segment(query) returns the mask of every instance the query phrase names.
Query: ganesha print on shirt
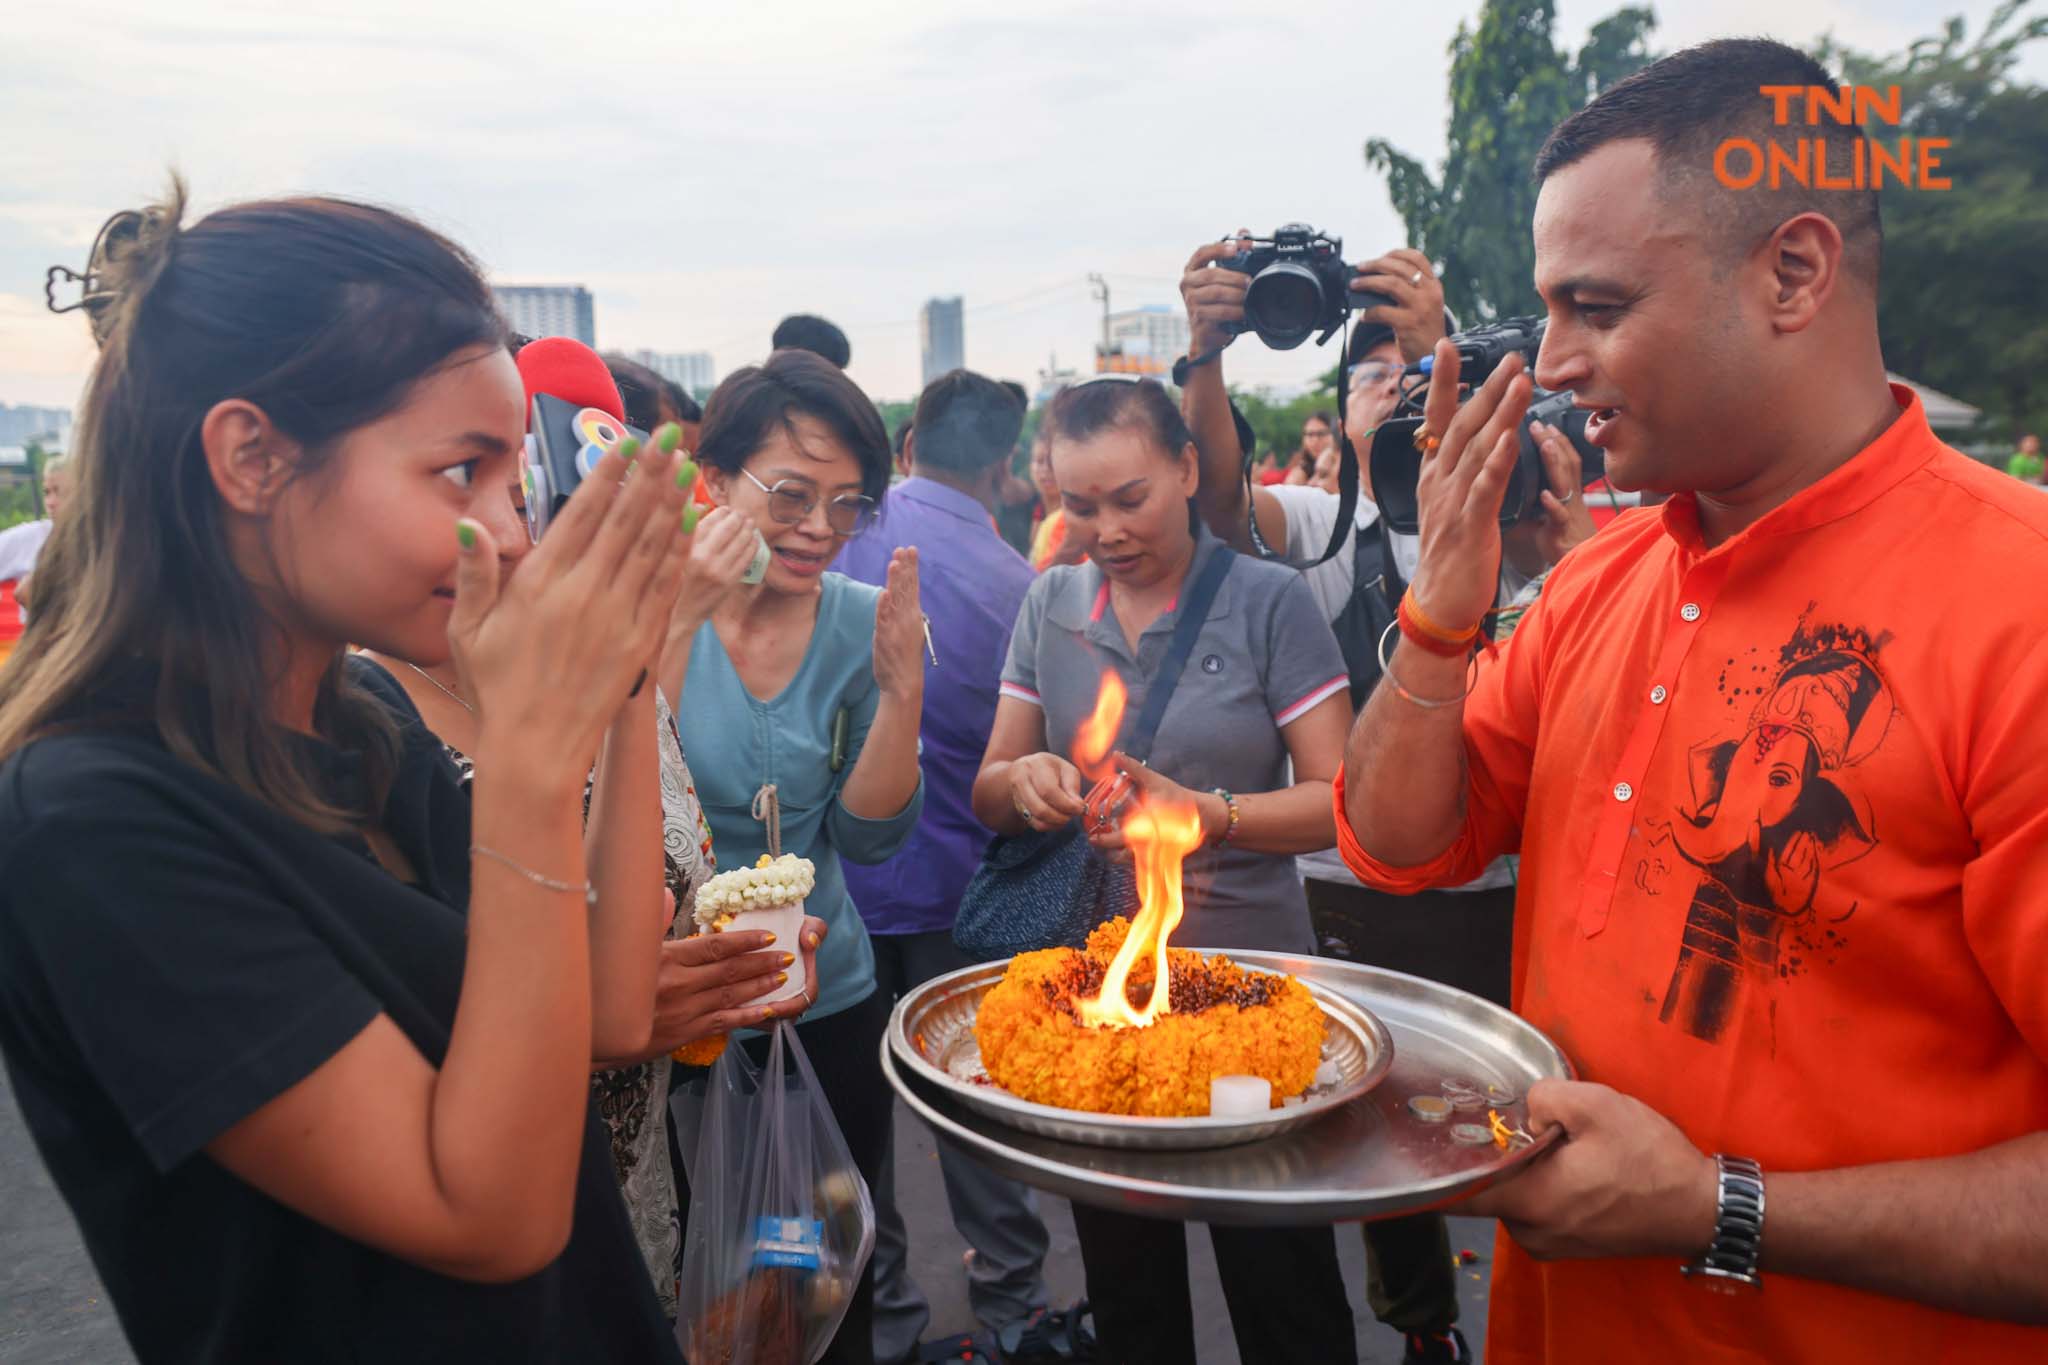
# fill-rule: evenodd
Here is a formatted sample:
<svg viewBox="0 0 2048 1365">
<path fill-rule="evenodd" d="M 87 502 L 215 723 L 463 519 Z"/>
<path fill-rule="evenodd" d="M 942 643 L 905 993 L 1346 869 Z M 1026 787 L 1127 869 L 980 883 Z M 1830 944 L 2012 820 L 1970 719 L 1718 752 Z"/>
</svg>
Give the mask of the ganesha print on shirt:
<svg viewBox="0 0 2048 1365">
<path fill-rule="evenodd" d="M 1817 902 L 1829 873 L 1870 853 L 1879 839 L 1869 802 L 1857 788 L 1857 767 L 1885 741 L 1895 707 L 1875 660 L 1889 636 L 1803 620 L 1783 649 L 1756 669 L 1758 699 L 1736 731 L 1707 738 L 1688 750 L 1689 801 L 1654 839 L 1699 871 L 1659 1018 L 1709 1042 L 1718 1040 L 1745 991 L 1777 989 L 1800 959 L 1845 941 L 1832 924 L 1822 925 Z M 1827 918 L 1845 923 L 1856 909 L 1853 901 Z"/>
</svg>

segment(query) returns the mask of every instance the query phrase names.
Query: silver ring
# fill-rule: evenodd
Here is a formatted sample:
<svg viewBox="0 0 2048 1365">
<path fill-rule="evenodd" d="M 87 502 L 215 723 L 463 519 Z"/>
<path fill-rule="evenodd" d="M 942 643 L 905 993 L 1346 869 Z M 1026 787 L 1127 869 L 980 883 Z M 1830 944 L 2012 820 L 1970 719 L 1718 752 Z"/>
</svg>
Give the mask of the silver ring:
<svg viewBox="0 0 2048 1365">
<path fill-rule="evenodd" d="M 1568 505 L 1574 501 L 1577 495 L 1577 491 L 1572 491 L 1559 496 L 1559 502 L 1563 505 Z"/>
<path fill-rule="evenodd" d="M 1410 276 L 1410 282 L 1412 286 L 1419 286 L 1424 277 L 1424 272 L 1418 269 Z"/>
</svg>

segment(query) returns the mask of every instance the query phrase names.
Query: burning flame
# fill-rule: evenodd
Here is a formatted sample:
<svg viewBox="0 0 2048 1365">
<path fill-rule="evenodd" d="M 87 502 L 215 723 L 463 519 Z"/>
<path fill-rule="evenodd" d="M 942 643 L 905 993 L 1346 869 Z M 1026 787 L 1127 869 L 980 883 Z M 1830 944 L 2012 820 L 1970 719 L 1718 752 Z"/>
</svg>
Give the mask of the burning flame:
<svg viewBox="0 0 2048 1365">
<path fill-rule="evenodd" d="M 1184 915 L 1182 861 L 1202 844 L 1203 832 L 1199 810 L 1190 803 L 1142 803 L 1123 825 L 1126 842 L 1133 855 L 1141 908 L 1120 950 L 1107 970 L 1101 990 L 1095 998 L 1074 1001 L 1079 1020 L 1090 1027 L 1145 1027 L 1169 1010 L 1167 942 Z M 1145 957 L 1151 958 L 1153 990 L 1144 1008 L 1131 1007 L 1126 992 L 1132 969 Z"/>
<path fill-rule="evenodd" d="M 1073 741 L 1072 754 L 1075 767 L 1091 780 L 1100 781 L 1113 775 L 1109 760 L 1120 729 L 1127 699 L 1127 690 L 1118 674 L 1113 670 L 1105 672 L 1094 711 L 1078 728 Z"/>
<path fill-rule="evenodd" d="M 1167 942 L 1184 915 L 1182 861 L 1202 843 L 1203 833 L 1199 810 L 1189 802 L 1154 802 L 1137 795 L 1134 809 L 1122 822 L 1125 841 L 1133 859 L 1140 909 L 1096 996 L 1075 1000 L 1077 1017 L 1090 1027 L 1145 1027 L 1170 1010 Z M 1074 765 L 1099 784 L 1088 802 L 1092 820 L 1100 804 L 1105 819 L 1136 786 L 1115 768 L 1111 758 L 1127 700 L 1127 690 L 1114 670 L 1104 674 L 1093 715 L 1077 729 L 1073 747 Z M 1153 990 L 1144 1008 L 1133 1008 L 1126 993 L 1134 968 L 1149 958 Z"/>
</svg>

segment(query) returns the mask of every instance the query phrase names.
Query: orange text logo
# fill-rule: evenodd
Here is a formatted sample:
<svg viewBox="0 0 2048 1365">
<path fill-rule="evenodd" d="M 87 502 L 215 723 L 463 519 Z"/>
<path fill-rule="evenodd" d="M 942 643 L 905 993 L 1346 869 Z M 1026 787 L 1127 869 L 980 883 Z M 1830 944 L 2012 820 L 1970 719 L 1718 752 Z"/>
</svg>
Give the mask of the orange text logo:
<svg viewBox="0 0 2048 1365">
<path fill-rule="evenodd" d="M 1940 173 L 1942 156 L 1952 139 L 1899 137 L 1893 146 L 1865 136 L 1855 142 L 1847 165 L 1840 164 L 1842 148 L 1834 147 L 1837 164 L 1829 166 L 1829 143 L 1823 136 L 1794 136 L 1759 141 L 1746 137 L 1727 138 L 1714 152 L 1714 172 L 1722 186 L 1732 189 L 1747 189 L 1763 184 L 1775 190 L 1789 183 L 1824 190 L 1882 189 L 1887 177 L 1905 188 L 1948 190 L 1953 182 Z M 1823 86 L 1764 85 L 1759 93 L 1772 104 L 1774 124 L 1782 128 L 1796 124 L 1815 128 L 1830 124 L 1861 128 L 1873 119 L 1897 127 L 1901 117 L 1900 87 L 1877 88 L 1845 85 L 1835 92 Z"/>
</svg>

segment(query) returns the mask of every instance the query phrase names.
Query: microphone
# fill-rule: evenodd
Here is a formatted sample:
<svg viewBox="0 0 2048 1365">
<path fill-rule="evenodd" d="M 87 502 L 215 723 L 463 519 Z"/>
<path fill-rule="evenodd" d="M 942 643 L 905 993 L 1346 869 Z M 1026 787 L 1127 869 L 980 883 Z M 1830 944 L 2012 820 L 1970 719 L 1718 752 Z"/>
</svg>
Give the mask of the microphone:
<svg viewBox="0 0 2048 1365">
<path fill-rule="evenodd" d="M 527 462 L 523 474 L 529 532 L 537 543 L 553 518 L 606 452 L 631 435 L 645 443 L 648 435 L 625 422 L 623 400 L 608 367 L 593 349 L 570 337 L 549 337 L 530 342 L 515 356 L 528 404 Z"/>
<path fill-rule="evenodd" d="M 579 408 L 595 408 L 622 423 L 626 420 L 623 400 L 613 376 L 597 352 L 571 337 L 547 337 L 530 342 L 514 357 L 530 409 L 536 395 L 545 394 Z"/>
</svg>

